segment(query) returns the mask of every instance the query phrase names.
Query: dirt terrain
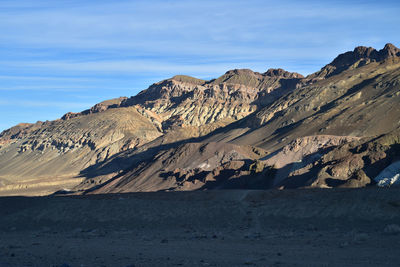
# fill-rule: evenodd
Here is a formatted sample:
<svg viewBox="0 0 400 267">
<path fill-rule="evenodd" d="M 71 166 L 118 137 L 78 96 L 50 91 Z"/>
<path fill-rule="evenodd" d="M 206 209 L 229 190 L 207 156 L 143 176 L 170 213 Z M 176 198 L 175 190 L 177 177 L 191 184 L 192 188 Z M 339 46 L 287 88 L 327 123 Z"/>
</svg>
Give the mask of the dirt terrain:
<svg viewBox="0 0 400 267">
<path fill-rule="evenodd" d="M 16 197 L 0 197 L 0 266 L 203 266 L 400 266 L 400 188 L 371 188 L 360 189 L 269 190 L 265 191 L 238 190 L 138 193 L 78 196 Z"/>
</svg>

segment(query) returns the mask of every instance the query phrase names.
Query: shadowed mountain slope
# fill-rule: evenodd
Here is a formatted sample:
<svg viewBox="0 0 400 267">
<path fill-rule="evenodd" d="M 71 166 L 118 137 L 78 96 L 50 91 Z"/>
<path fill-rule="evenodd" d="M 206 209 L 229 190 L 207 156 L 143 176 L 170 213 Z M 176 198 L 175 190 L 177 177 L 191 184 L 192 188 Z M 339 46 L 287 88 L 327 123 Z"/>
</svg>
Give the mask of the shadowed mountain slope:
<svg viewBox="0 0 400 267">
<path fill-rule="evenodd" d="M 264 107 L 247 118 L 236 129 L 228 130 L 223 133 L 210 137 L 210 141 L 221 140 L 231 140 L 235 143 L 252 145 L 271 150 L 279 149 L 298 137 L 322 134 L 327 135 L 354 136 L 358 137 L 371 136 L 387 133 L 399 126 L 400 116 L 400 61 L 398 57 L 396 60 L 386 61 L 379 63 L 373 62 L 357 69 L 351 69 L 325 79 L 300 87 L 274 102 Z M 243 131 L 237 131 L 239 127 Z"/>
<path fill-rule="evenodd" d="M 361 145 L 379 136 L 397 135 L 400 123 L 400 50 L 390 43 L 379 51 L 372 48 L 360 47 L 340 55 L 319 71 L 306 77 L 279 69 L 270 69 L 263 74 L 244 69 L 230 70 L 217 79 L 206 81 L 183 75 L 175 76 L 152 85 L 135 96 L 129 98 L 123 97 L 102 102 L 80 113 L 67 113 L 59 120 L 18 125 L 0 133 L 0 194 L 46 194 L 65 188 L 86 192 L 117 192 L 230 188 L 309 187 L 364 186 L 371 183 L 374 175 L 367 169 L 374 163 L 364 160 L 374 152 L 367 149 L 356 169 L 341 163 L 340 157 L 352 157 L 357 154 L 354 149 L 345 150 L 347 144 Z M 344 166 L 338 177 L 328 170 L 337 165 Z M 378 172 L 389 165 L 394 159 L 390 158 L 377 167 Z M 397 149 L 396 142 L 380 151 L 384 153 Z M 354 182 L 350 181 L 362 169 L 366 175 Z M 213 167 L 204 169 L 202 163 Z M 336 158 L 326 162 L 326 157 Z M 328 175 L 323 174 L 326 168 Z"/>
</svg>

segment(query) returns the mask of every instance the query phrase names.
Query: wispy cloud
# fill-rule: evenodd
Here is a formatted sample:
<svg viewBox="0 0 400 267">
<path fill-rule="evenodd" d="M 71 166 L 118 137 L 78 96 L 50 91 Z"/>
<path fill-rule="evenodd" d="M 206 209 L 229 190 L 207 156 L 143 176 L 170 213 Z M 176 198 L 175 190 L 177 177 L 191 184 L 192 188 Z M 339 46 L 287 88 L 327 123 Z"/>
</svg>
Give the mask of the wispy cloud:
<svg viewBox="0 0 400 267">
<path fill-rule="evenodd" d="M 74 77 L 67 77 L 47 76 L 32 76 L 12 75 L 0 75 L 0 81 L 3 80 L 9 80 L 14 81 L 18 80 L 37 81 L 49 81 L 66 82 L 64 81 L 72 82 L 70 81 L 77 82 L 91 82 L 100 80 L 102 79 L 96 78 L 98 79 L 85 77 L 84 78 Z"/>
<path fill-rule="evenodd" d="M 400 24 L 400 3 L 396 0 L 341 0 L 323 1 L 311 0 L 303 1 L 239 0 L 235 1 L 155 0 L 146 1 L 120 0 L 113 1 L 99 0 L 94 1 L 66 0 L 53 1 L 47 0 L 2 0 L 0 6 L 0 105 L 8 106 L 0 111 L 0 116 L 4 121 L 12 114 L 20 114 L 10 124 L 18 120 L 25 121 L 23 112 L 15 112 L 24 109 L 23 103 L 32 110 L 36 107 L 41 118 L 46 116 L 45 108 L 56 110 L 60 115 L 69 109 L 82 107 L 76 104 L 77 95 L 95 101 L 100 99 L 135 93 L 160 79 L 177 74 L 185 74 L 203 78 L 214 78 L 233 68 L 250 68 L 261 72 L 271 67 L 280 67 L 305 74 L 317 71 L 337 55 L 361 44 L 381 48 L 388 41 L 400 46 L 400 37 L 396 26 Z M 15 99 L 15 110 L 7 101 Z"/>
<path fill-rule="evenodd" d="M 173 62 L 165 63 L 159 61 L 145 60 L 123 60 L 91 61 L 66 61 L 60 60 L 58 61 L 39 61 L 17 62 L 0 62 L 1 65 L 7 65 L 17 67 L 23 66 L 26 68 L 47 69 L 55 69 L 63 71 L 75 71 L 79 72 L 83 71 L 92 72 L 113 72 L 122 73 L 129 72 L 127 73 L 160 72 L 177 72 L 184 71 L 197 72 L 201 74 L 206 73 L 214 73 L 223 71 L 230 67 L 230 64 L 208 64 L 204 65 L 200 64 L 177 64 Z"/>
<path fill-rule="evenodd" d="M 400 10 L 392 5 L 382 5 L 378 8 L 372 8 L 368 2 L 351 5 L 351 1 L 345 3 L 325 1 L 322 5 L 317 2 L 301 3 L 294 1 L 253 1 L 154 1 L 147 3 L 136 1 L 101 2 L 97 4 L 79 4 L 75 1 L 60 1 L 59 6 L 53 5 L 44 9 L 38 0 L 38 8 L 24 8 L 0 15 L 1 22 L 0 31 L 7 33 L 0 36 L 0 40 L 11 42 L 21 45 L 27 45 L 39 47 L 59 47 L 69 49 L 122 49 L 126 50 L 137 49 L 141 52 L 153 53 L 158 50 L 160 53 L 180 51 L 187 54 L 206 53 L 213 47 L 225 48 L 216 50 L 222 53 L 228 49 L 242 48 L 252 42 L 260 44 L 278 44 L 286 46 L 295 43 L 299 43 L 313 45 L 336 29 L 340 32 L 342 26 L 348 27 L 347 31 L 355 33 L 361 30 L 374 31 L 373 27 L 361 27 L 366 24 L 373 26 L 378 19 L 380 23 L 396 22 L 397 18 L 393 15 Z M 314 35 L 315 38 L 310 38 L 306 35 Z"/>
<path fill-rule="evenodd" d="M 93 105 L 93 103 L 67 102 L 59 101 L 61 102 L 49 101 L 40 101 L 38 100 L 34 101 L 22 100 L 24 101 L 18 100 L 0 100 L 0 105 L 4 106 L 19 107 L 41 107 L 56 108 L 60 108 L 65 109 L 63 108 L 72 109 L 85 109 Z"/>
</svg>

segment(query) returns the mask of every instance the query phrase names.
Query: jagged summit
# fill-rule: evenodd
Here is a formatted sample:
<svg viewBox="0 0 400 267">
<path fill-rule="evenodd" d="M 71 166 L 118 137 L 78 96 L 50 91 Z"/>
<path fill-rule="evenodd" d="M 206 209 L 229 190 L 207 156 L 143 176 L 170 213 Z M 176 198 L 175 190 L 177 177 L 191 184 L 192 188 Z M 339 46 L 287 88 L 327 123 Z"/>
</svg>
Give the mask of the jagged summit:
<svg viewBox="0 0 400 267">
<path fill-rule="evenodd" d="M 347 65 L 351 65 L 355 63 L 359 60 L 382 61 L 392 57 L 396 57 L 400 56 L 400 50 L 392 44 L 389 43 L 384 46 L 384 48 L 379 51 L 371 47 L 360 46 L 356 47 L 353 51 L 351 51 L 341 54 L 336 58 L 329 64 L 334 66 L 339 67 Z"/>
<path fill-rule="evenodd" d="M 270 68 L 264 73 L 262 74 L 265 76 L 275 77 L 292 78 L 304 78 L 304 76 L 298 73 L 294 72 L 290 72 L 280 68 L 273 69 L 275 68 Z"/>
<path fill-rule="evenodd" d="M 383 49 L 379 51 L 379 52 L 383 59 L 394 57 L 400 57 L 400 49 L 393 45 L 394 44 L 388 43 L 387 43 Z"/>
<path fill-rule="evenodd" d="M 349 51 L 339 55 L 330 63 L 321 69 L 320 71 L 310 75 L 309 77 L 314 78 L 326 78 L 340 73 L 348 69 L 351 69 L 363 66 L 372 62 L 381 62 L 389 59 L 400 58 L 400 51 L 397 47 L 390 43 L 387 43 L 382 50 L 377 50 L 371 47 L 360 46 L 356 47 L 353 51 Z"/>
</svg>

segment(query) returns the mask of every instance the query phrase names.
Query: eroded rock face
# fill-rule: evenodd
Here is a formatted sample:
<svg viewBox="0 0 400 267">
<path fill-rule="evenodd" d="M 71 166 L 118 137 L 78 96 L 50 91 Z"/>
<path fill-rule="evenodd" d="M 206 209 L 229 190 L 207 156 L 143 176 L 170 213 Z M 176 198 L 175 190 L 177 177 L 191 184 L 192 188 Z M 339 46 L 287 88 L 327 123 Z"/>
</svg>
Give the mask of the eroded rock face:
<svg viewBox="0 0 400 267">
<path fill-rule="evenodd" d="M 85 116 L 80 116 L 66 120 L 58 120 L 30 126 L 24 130 L 24 134 L 16 135 L 10 142 L 0 149 L 0 177 L 10 182 L 8 188 L 13 185 L 17 188 L 19 184 L 31 180 L 33 185 L 45 181 L 48 186 L 51 180 L 56 180 L 62 177 L 71 184 L 70 178 L 78 177 L 82 170 L 105 160 L 120 152 L 138 147 L 153 140 L 161 135 L 160 131 L 149 120 L 145 118 L 133 107 L 119 109 L 111 109 L 101 112 Z M 81 182 L 77 178 L 76 183 Z M 58 186 L 62 187 L 62 181 Z"/>
<path fill-rule="evenodd" d="M 319 135 L 314 136 L 309 136 L 296 139 L 281 149 L 261 159 L 262 163 L 275 169 L 273 180 L 272 187 L 308 187 L 313 179 L 312 174 L 313 176 L 312 170 L 323 156 L 325 154 L 335 147 L 358 140 L 360 139 L 356 137 L 345 136 Z M 307 180 L 303 179 L 308 175 L 309 176 Z"/>
<path fill-rule="evenodd" d="M 337 57 L 329 64 L 316 73 L 309 76 L 309 78 L 326 78 L 330 77 L 350 68 L 351 69 L 357 68 L 363 66 L 372 62 L 380 62 L 391 59 L 400 57 L 400 50 L 392 44 L 388 43 L 383 49 L 377 50 L 371 47 L 367 47 L 361 46 L 355 48 L 354 51 L 351 51 L 341 54 Z"/>
<path fill-rule="evenodd" d="M 45 183 L 47 193 L 60 188 L 68 179 L 68 188 L 94 192 L 116 192 L 170 190 L 185 190 L 237 187 L 250 188 L 257 185 L 261 188 L 277 187 L 286 188 L 311 187 L 360 187 L 371 183 L 371 179 L 395 160 L 399 142 L 397 135 L 400 118 L 400 50 L 388 43 L 384 48 L 378 51 L 372 48 L 358 47 L 351 51 L 340 55 L 320 71 L 306 77 L 279 69 L 270 69 L 263 74 L 246 69 L 230 70 L 217 79 L 206 81 L 183 75 L 179 75 L 152 85 L 135 96 L 128 98 L 123 97 L 105 101 L 79 113 L 68 113 L 58 120 L 18 125 L 0 133 L 0 195 L 2 189 L 28 188 Z M 195 143 L 206 144 L 204 148 Z M 270 154 L 265 158 L 265 151 Z"/>
<path fill-rule="evenodd" d="M 269 70 L 263 74 L 257 73 L 250 70 L 235 70 L 229 71 L 219 78 L 208 82 L 186 76 L 176 76 L 170 79 L 154 84 L 137 95 L 122 102 L 120 106 L 128 106 L 137 105 L 149 110 L 159 115 L 163 121 L 174 120 L 179 117 L 184 125 L 199 126 L 220 121 L 226 118 L 232 118 L 236 120 L 243 118 L 255 111 L 262 104 L 269 103 L 288 91 L 293 90 L 298 82 L 303 78 L 300 74 L 287 72 L 281 69 Z M 170 121 L 163 124 L 171 125 Z"/>
<path fill-rule="evenodd" d="M 155 126 L 161 132 L 172 128 L 188 126 L 200 126 L 220 121 L 229 118 L 236 121 L 257 110 L 257 101 L 268 96 L 273 90 L 289 90 L 294 88 L 294 85 L 283 84 L 286 79 L 300 79 L 302 75 L 287 72 L 281 69 L 269 70 L 264 74 L 255 73 L 249 70 L 239 70 L 229 71 L 219 79 L 209 82 L 191 77 L 179 75 L 152 85 L 148 89 L 141 92 L 136 96 L 130 98 L 122 97 L 101 102 L 89 109 L 78 113 L 67 113 L 59 121 L 31 124 L 20 124 L 0 134 L 0 143 L 4 144 L 18 140 L 27 139 L 21 146 L 20 153 L 30 149 L 37 150 L 52 149 L 67 150 L 85 146 L 95 149 L 108 142 L 112 143 L 121 136 L 116 133 L 109 138 L 104 137 L 104 142 L 99 136 L 105 133 L 98 133 L 96 138 L 88 138 L 96 127 L 93 123 L 86 125 L 79 125 L 79 119 L 72 122 L 63 122 L 73 119 L 104 112 L 112 109 L 119 110 L 126 107 L 132 107 Z M 258 78 L 253 88 L 249 82 L 253 76 Z M 226 75 L 229 75 L 229 81 L 222 81 Z M 270 87 L 266 88 L 262 83 L 269 83 Z M 271 94 L 271 101 L 278 96 Z M 116 125 L 107 125 L 111 129 Z M 108 123 L 100 122 L 101 126 Z M 85 126 L 89 129 L 84 130 Z M 221 80 L 220 84 L 217 80 Z"/>
<path fill-rule="evenodd" d="M 310 154 L 302 158 L 300 162 L 293 162 L 288 171 L 287 165 L 278 168 L 275 179 L 275 186 L 286 188 L 309 187 L 352 187 L 363 187 L 375 183 L 374 179 L 380 175 L 388 167 L 398 162 L 400 158 L 400 147 L 399 128 L 388 134 L 379 137 L 359 139 L 351 138 L 346 140 L 342 139 L 333 146 L 322 148 L 317 152 L 317 156 Z M 280 175 L 285 171 L 284 180 Z M 396 173 L 391 176 L 396 176 Z M 285 154 L 290 155 L 290 153 Z"/>
<path fill-rule="evenodd" d="M 31 132 L 41 127 L 43 123 L 44 122 L 38 122 L 34 124 L 28 123 L 21 123 L 15 126 L 0 133 L 0 146 L 3 145 L 14 142 L 19 139 L 23 138 L 23 137 L 28 135 Z"/>
<path fill-rule="evenodd" d="M 303 77 L 301 74 L 288 72 L 282 69 L 270 69 L 266 72 L 262 74 L 245 69 L 236 69 L 227 72 L 216 80 L 206 81 L 183 75 L 178 75 L 171 78 L 152 85 L 149 88 L 130 98 L 121 98 L 105 101 L 94 106 L 92 108 L 79 113 L 67 113 L 61 119 L 66 120 L 76 117 L 101 112 L 111 108 L 135 106 L 139 109 L 143 109 L 152 113 L 158 115 L 157 123 L 162 124 L 171 125 L 171 121 L 179 117 L 184 123 L 184 125 L 197 126 L 220 121 L 226 118 L 240 119 L 256 111 L 259 106 L 272 102 L 281 95 L 293 90 Z"/>
<path fill-rule="evenodd" d="M 259 74 L 246 70 L 244 76 L 241 70 L 233 73 L 229 82 L 209 82 L 191 77 L 180 75 L 154 84 L 134 97 L 128 98 L 123 97 L 104 101 L 81 113 L 67 113 L 59 120 L 43 123 L 20 125 L 2 133 L 0 139 L 2 147 L 0 153 L 0 178 L 14 176 L 13 180 L 18 181 L 40 177 L 59 176 L 66 176 L 71 177 L 80 176 L 82 171 L 87 175 L 93 176 L 97 174 L 89 174 L 84 170 L 109 159 L 124 151 L 137 149 L 145 144 L 149 144 L 145 149 L 204 135 L 218 128 L 242 118 L 255 111 L 260 103 L 259 99 L 266 99 L 272 101 L 285 91 L 294 89 L 296 81 L 286 82 L 289 78 L 300 77 L 296 74 L 291 74 L 282 70 L 270 71 L 264 75 Z M 246 75 L 261 77 L 256 87 L 251 87 L 246 81 Z M 113 172 L 108 173 L 107 177 L 119 172 L 113 168 Z M 269 84 L 267 88 L 260 84 Z M 155 144 L 150 143 L 156 139 Z"/>
<path fill-rule="evenodd" d="M 333 135 L 362 137 L 367 136 L 373 136 L 387 133 L 397 127 L 400 120 L 400 108 L 398 104 L 400 100 L 400 61 L 384 61 L 382 62 L 372 62 L 359 68 L 346 70 L 338 74 L 316 82 L 305 83 L 272 103 L 266 105 L 258 110 L 246 119 L 242 126 L 253 129 L 247 133 L 234 137 L 238 144 L 249 144 L 267 149 L 276 150 L 281 148 L 298 137 L 314 135 Z M 236 134 L 232 130 L 232 135 Z M 231 134 L 227 132 L 225 136 Z"/>
</svg>

